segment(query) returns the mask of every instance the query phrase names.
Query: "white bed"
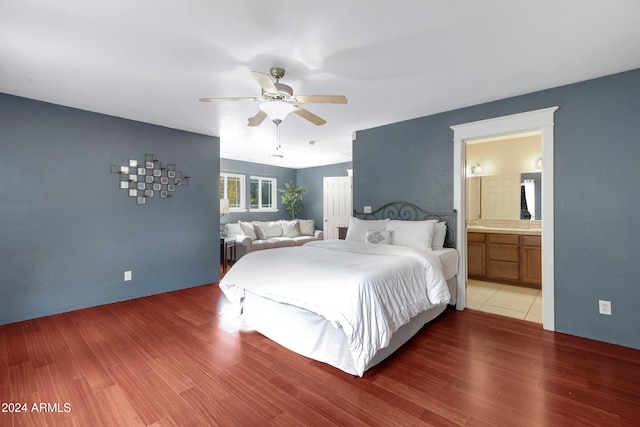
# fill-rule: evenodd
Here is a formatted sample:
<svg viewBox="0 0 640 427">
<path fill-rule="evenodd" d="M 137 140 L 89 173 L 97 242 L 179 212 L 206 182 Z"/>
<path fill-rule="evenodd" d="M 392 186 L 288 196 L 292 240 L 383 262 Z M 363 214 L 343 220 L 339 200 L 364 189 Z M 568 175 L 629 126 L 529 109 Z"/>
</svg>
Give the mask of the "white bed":
<svg viewBox="0 0 640 427">
<path fill-rule="evenodd" d="M 313 242 L 300 247 L 271 249 L 248 254 L 237 262 L 219 283 L 223 294 L 224 307 L 220 310 L 227 316 L 239 316 L 246 329 L 254 330 L 289 349 L 310 358 L 327 363 L 353 375 L 362 376 L 366 370 L 381 362 L 455 301 L 455 278 L 457 271 L 458 257 L 456 249 L 446 248 L 434 250 L 417 245 L 380 245 L 354 241 L 354 233 L 359 228 L 351 224 L 352 240 L 332 240 Z M 375 228 L 376 221 L 358 222 L 367 228 Z M 405 227 L 404 221 L 395 221 L 395 227 Z M 400 241 L 403 230 L 397 228 L 395 232 Z"/>
</svg>

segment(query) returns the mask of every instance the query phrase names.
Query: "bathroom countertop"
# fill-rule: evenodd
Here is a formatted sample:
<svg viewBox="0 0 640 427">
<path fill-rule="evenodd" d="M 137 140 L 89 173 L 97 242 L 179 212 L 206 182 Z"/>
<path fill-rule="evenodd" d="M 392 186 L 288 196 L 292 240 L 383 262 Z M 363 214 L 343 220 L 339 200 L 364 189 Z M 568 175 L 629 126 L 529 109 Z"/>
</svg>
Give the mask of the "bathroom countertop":
<svg viewBox="0 0 640 427">
<path fill-rule="evenodd" d="M 541 235 L 541 229 L 517 228 L 498 227 L 476 226 L 468 226 L 467 229 L 468 232 L 478 232 L 491 233 L 508 234 L 531 235 Z"/>
</svg>

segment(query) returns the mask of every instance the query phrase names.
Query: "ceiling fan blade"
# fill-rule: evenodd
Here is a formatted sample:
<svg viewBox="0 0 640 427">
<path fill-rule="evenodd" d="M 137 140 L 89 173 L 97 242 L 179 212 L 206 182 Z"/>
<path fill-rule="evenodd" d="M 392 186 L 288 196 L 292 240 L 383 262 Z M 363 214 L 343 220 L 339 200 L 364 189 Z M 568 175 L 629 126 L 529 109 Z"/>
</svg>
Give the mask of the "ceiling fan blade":
<svg viewBox="0 0 640 427">
<path fill-rule="evenodd" d="M 347 97 L 340 95 L 297 95 L 293 98 L 295 98 L 296 102 L 303 103 L 321 103 L 344 104 L 348 103 Z"/>
<path fill-rule="evenodd" d="M 278 90 L 273 81 L 270 75 L 256 71 L 252 71 L 251 73 L 260 85 L 264 92 L 271 93 L 278 93 Z"/>
<path fill-rule="evenodd" d="M 248 119 L 248 126 L 259 126 L 264 120 L 267 116 L 267 115 L 263 110 L 259 110 L 257 114 L 253 117 Z"/>
<path fill-rule="evenodd" d="M 257 101 L 261 98 L 251 97 L 236 97 L 234 98 L 199 98 L 199 101 L 204 102 L 216 102 L 235 101 Z"/>
<path fill-rule="evenodd" d="M 326 120 L 325 120 L 303 108 L 298 106 L 294 106 L 292 112 L 309 121 L 315 124 L 316 125 L 322 125 L 326 123 Z"/>
</svg>

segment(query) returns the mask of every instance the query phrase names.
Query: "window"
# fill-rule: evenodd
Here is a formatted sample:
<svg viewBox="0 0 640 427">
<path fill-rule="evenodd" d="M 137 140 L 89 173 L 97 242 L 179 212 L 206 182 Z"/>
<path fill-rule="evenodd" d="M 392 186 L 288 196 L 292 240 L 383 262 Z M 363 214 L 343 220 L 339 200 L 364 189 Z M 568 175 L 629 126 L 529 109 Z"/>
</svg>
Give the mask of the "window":
<svg viewBox="0 0 640 427">
<path fill-rule="evenodd" d="M 277 199 L 276 195 L 277 187 L 277 182 L 276 178 L 250 177 L 250 210 L 255 211 L 277 211 Z"/>
<path fill-rule="evenodd" d="M 220 180 L 220 197 L 221 199 L 225 198 L 229 200 L 229 212 L 240 212 L 245 210 L 243 194 L 244 196 L 245 179 L 244 175 L 231 174 L 227 173 L 221 173 Z"/>
</svg>

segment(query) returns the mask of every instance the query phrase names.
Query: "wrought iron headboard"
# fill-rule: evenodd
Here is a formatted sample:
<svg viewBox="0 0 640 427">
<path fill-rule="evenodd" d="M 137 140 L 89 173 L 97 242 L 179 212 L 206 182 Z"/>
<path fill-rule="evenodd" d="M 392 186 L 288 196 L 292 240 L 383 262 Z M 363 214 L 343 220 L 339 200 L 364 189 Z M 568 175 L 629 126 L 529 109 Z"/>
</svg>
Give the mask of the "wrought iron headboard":
<svg viewBox="0 0 640 427">
<path fill-rule="evenodd" d="M 384 205 L 370 213 L 358 212 L 354 209 L 354 217 L 367 220 L 384 219 L 414 221 L 436 219 L 439 221 L 445 221 L 447 225 L 447 234 L 445 240 L 445 247 L 455 248 L 456 239 L 455 236 L 457 211 L 453 210 L 450 212 L 439 213 L 426 211 L 411 203 L 407 202 L 392 202 Z"/>
</svg>

